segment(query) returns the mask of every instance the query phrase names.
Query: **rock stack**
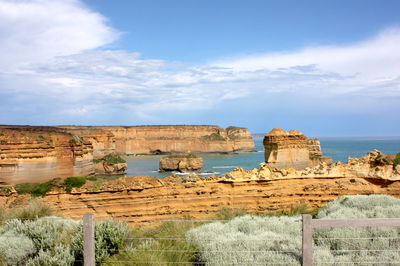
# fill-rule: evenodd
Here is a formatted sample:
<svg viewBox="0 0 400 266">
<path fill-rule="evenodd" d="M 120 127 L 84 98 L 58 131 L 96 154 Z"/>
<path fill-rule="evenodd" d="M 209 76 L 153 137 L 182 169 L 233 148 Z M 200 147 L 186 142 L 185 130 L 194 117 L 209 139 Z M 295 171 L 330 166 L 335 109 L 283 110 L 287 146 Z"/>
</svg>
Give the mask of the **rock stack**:
<svg viewBox="0 0 400 266">
<path fill-rule="evenodd" d="M 179 154 L 175 155 L 171 155 L 164 157 L 160 159 L 160 171 L 169 171 L 190 172 L 196 172 L 200 171 L 203 165 L 203 159 L 192 154 Z"/>
<path fill-rule="evenodd" d="M 279 168 L 285 168 L 304 169 L 304 168 L 316 165 L 321 162 L 331 163 L 331 158 L 322 156 L 322 154 L 319 139 L 309 139 L 302 133 L 296 130 L 292 130 L 288 132 L 279 128 L 275 128 L 265 135 L 263 143 L 265 148 L 265 161 L 268 165 Z"/>
</svg>

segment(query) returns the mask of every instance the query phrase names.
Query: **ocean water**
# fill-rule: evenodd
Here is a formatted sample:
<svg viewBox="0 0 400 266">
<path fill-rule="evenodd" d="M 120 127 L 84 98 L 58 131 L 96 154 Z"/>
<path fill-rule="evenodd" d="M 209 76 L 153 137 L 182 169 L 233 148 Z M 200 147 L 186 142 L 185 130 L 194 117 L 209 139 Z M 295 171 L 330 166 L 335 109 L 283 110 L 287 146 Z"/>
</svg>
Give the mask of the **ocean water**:
<svg viewBox="0 0 400 266">
<path fill-rule="evenodd" d="M 347 162 L 349 157 L 360 157 L 375 149 L 387 154 L 394 154 L 400 152 L 400 137 L 382 137 L 346 138 L 343 137 L 339 138 L 320 138 L 322 150 L 325 156 L 330 156 L 335 161 Z M 245 169 L 249 169 L 258 168 L 260 163 L 264 162 L 264 149 L 262 143 L 262 138 L 255 138 L 254 141 L 257 152 L 249 152 L 233 154 L 197 154 L 203 158 L 203 170 L 200 174 L 205 176 L 213 174 L 217 175 L 221 175 L 234 169 L 234 168 L 241 167 Z M 148 176 L 165 177 L 172 173 L 158 173 L 159 164 L 159 160 L 163 155 L 144 155 L 142 156 L 130 156 L 126 158 L 128 163 L 128 169 L 126 173 L 127 176 Z"/>
</svg>

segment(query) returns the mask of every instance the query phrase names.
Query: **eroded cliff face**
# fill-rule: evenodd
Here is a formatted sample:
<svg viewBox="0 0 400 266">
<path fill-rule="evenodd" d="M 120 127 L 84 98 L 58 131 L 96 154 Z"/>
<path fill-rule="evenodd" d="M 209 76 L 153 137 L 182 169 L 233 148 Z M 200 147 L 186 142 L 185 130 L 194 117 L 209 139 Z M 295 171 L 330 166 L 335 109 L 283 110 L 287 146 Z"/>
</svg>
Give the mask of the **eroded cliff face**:
<svg viewBox="0 0 400 266">
<path fill-rule="evenodd" d="M 46 181 L 52 178 L 94 174 L 93 165 L 92 145 L 81 138 L 61 131 L 61 130 L 52 127 L 8 126 L 0 126 L 0 184 L 5 185 L 10 185 L 27 182 L 39 182 Z"/>
<path fill-rule="evenodd" d="M 265 149 L 265 162 L 274 167 L 281 168 L 288 168 L 303 169 L 317 164 L 321 162 L 331 163 L 331 158 L 322 156 L 322 153 L 319 140 L 317 139 L 309 139 L 302 133 L 296 130 L 292 130 L 287 132 L 279 128 L 275 128 L 265 135 L 263 142 Z"/>
<path fill-rule="evenodd" d="M 84 137 L 90 141 L 95 138 L 93 136 L 99 129 L 98 133 L 103 132 L 107 132 L 112 134 L 114 138 L 107 139 L 105 146 L 109 147 L 108 153 L 114 146 L 114 151 L 121 154 L 144 154 L 167 153 L 179 153 L 218 152 L 255 151 L 253 139 L 248 129 L 235 127 L 222 128 L 215 126 L 183 126 L 177 125 L 175 126 L 143 126 L 123 127 L 115 126 L 93 127 L 78 127 L 70 126 L 62 128 L 69 132 L 79 132 L 79 135 Z M 96 155 L 98 145 L 93 143 Z"/>
<path fill-rule="evenodd" d="M 250 212 L 255 212 L 259 213 L 289 209 L 294 206 L 305 205 L 311 208 L 319 207 L 336 198 L 343 195 L 370 194 L 386 194 L 400 198 L 400 165 L 395 165 L 394 156 L 385 155 L 376 150 L 363 157 L 350 159 L 347 164 L 338 163 L 330 164 L 322 163 L 315 167 L 298 170 L 292 168 L 282 169 L 275 168 L 263 163 L 260 168 L 247 171 L 239 168 L 221 177 L 212 176 L 205 178 L 195 175 L 183 176 L 171 176 L 166 178 L 144 177 L 128 177 L 103 182 L 89 181 L 82 187 L 73 189 L 71 193 L 67 193 L 61 188 L 56 188 L 43 198 L 38 199 L 48 204 L 63 216 L 81 220 L 84 213 L 94 213 L 98 219 L 114 218 L 126 221 L 132 224 L 155 223 L 161 219 L 173 219 L 187 217 L 202 219 L 210 217 L 223 208 L 244 209 Z M 5 206 L 14 206 L 28 202 L 27 196 L 7 193 L 9 195 L 0 195 L 0 205 Z"/>
<path fill-rule="evenodd" d="M 95 127 L 58 127 L 71 134 L 83 137 L 83 138 L 91 143 L 93 147 L 93 157 L 96 159 L 100 159 L 107 155 L 116 151 L 115 137 L 110 131 Z"/>
<path fill-rule="evenodd" d="M 79 189 L 74 189 L 71 194 L 63 191 L 52 191 L 47 196 L 37 199 L 49 205 L 62 216 L 81 220 L 84 213 L 94 213 L 97 219 L 112 218 L 119 219 L 134 224 L 152 224 L 161 219 L 172 219 L 190 217 L 197 219 L 204 219 L 210 217 L 223 208 L 244 209 L 250 212 L 264 212 L 286 210 L 294 206 L 305 205 L 311 208 L 319 207 L 336 198 L 343 195 L 370 194 L 386 194 L 400 198 L 400 182 L 393 182 L 380 179 L 352 178 L 347 177 L 333 178 L 306 178 L 263 180 L 250 180 L 231 182 L 221 177 L 212 177 L 203 179 L 194 176 L 185 178 L 169 177 L 164 179 L 149 177 L 134 177 L 105 182 L 99 187 L 89 183 Z M 14 206 L 28 202 L 28 196 L 14 194 L 7 196 L 0 196 L 0 205 L 5 206 Z"/>
</svg>

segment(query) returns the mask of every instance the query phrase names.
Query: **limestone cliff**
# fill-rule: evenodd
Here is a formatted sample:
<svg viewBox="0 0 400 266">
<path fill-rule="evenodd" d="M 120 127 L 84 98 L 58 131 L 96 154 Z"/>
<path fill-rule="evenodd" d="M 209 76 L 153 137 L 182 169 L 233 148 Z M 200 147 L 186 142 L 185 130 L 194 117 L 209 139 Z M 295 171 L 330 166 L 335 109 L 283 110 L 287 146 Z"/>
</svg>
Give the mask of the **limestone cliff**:
<svg viewBox="0 0 400 266">
<path fill-rule="evenodd" d="M 107 152 L 114 151 L 121 154 L 147 154 L 170 153 L 185 153 L 190 152 L 194 153 L 205 152 L 224 152 L 247 151 L 255 151 L 254 143 L 250 132 L 245 128 L 234 127 L 222 128 L 215 126 L 198 126 L 177 125 L 173 126 L 134 126 L 130 127 L 114 126 L 89 127 L 85 126 L 66 126 L 60 127 L 68 132 L 72 132 L 84 137 L 90 141 L 95 139 L 99 143 L 104 143 L 104 147 L 107 147 Z M 96 157 L 102 153 L 97 150 L 103 150 L 104 148 L 95 142 L 93 142 Z M 102 142 L 98 134 L 113 134 L 113 138 L 104 137 Z"/>
<path fill-rule="evenodd" d="M 74 189 L 71 194 L 64 191 L 53 191 L 46 196 L 38 199 L 49 205 L 63 216 L 81 220 L 84 213 L 94 213 L 97 219 L 114 218 L 134 224 L 148 224 L 156 222 L 160 219 L 174 219 L 191 217 L 197 219 L 204 219 L 210 217 L 223 208 L 243 209 L 252 212 L 261 213 L 271 211 L 287 210 L 294 206 L 304 205 L 310 208 L 320 207 L 342 195 L 373 194 L 387 194 L 400 198 L 400 182 L 391 182 L 379 179 L 351 178 L 347 177 L 333 178 L 308 178 L 261 180 L 249 180 L 234 182 L 230 182 L 221 177 L 213 177 L 202 179 L 194 176 L 188 178 L 170 177 L 162 179 L 151 177 L 141 177 L 123 178 L 103 183 L 100 187 L 89 183 L 79 189 Z M 14 206 L 28 202 L 28 196 L 12 194 L 12 195 L 0 195 L 0 206 Z"/>
<path fill-rule="evenodd" d="M 104 130 L 100 128 L 94 127 L 67 127 L 64 129 L 62 126 L 57 128 L 62 128 L 67 132 L 74 135 L 80 136 L 91 143 L 93 147 L 93 157 L 96 159 L 100 159 L 107 155 L 112 153 L 116 151 L 115 136 L 108 130 Z"/>
<path fill-rule="evenodd" d="M 89 175 L 93 173 L 93 164 L 92 145 L 80 137 L 63 132 L 57 128 L 49 127 L 11 126 L 0 126 L 0 184 L 4 185 L 28 182 L 42 182 L 57 177 L 61 178 L 70 176 Z"/>
<path fill-rule="evenodd" d="M 320 162 L 326 162 L 330 164 L 331 160 L 328 156 L 323 158 L 319 140 L 317 139 L 309 139 L 303 134 L 295 129 L 287 132 L 279 128 L 273 128 L 264 138 L 263 142 L 265 149 L 265 162 L 274 167 L 281 168 L 289 168 L 301 169 L 318 164 Z"/>
</svg>

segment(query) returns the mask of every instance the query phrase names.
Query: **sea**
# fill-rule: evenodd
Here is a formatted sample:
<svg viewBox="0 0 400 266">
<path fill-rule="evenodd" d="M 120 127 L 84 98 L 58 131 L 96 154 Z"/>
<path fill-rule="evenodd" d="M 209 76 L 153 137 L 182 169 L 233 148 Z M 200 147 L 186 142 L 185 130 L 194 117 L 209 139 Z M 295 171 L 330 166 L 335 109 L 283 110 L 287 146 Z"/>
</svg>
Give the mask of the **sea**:
<svg viewBox="0 0 400 266">
<path fill-rule="evenodd" d="M 331 157 L 336 162 L 347 162 L 349 157 L 360 157 L 366 155 L 368 152 L 376 149 L 386 154 L 395 154 L 400 152 L 400 137 L 325 137 L 320 139 L 323 155 Z M 260 163 L 264 162 L 264 148 L 262 143 L 263 139 L 255 135 L 254 140 L 256 152 L 244 152 L 229 154 L 219 154 L 199 153 L 197 155 L 203 158 L 203 168 L 200 174 L 204 176 L 215 175 L 221 175 L 234 169 L 240 167 L 248 170 L 259 167 Z M 138 156 L 129 156 L 125 158 L 128 164 L 128 169 L 125 176 L 153 176 L 162 178 L 174 174 L 183 174 L 176 172 L 166 172 L 162 173 L 158 171 L 159 167 L 159 160 L 164 155 L 140 155 Z"/>
</svg>

